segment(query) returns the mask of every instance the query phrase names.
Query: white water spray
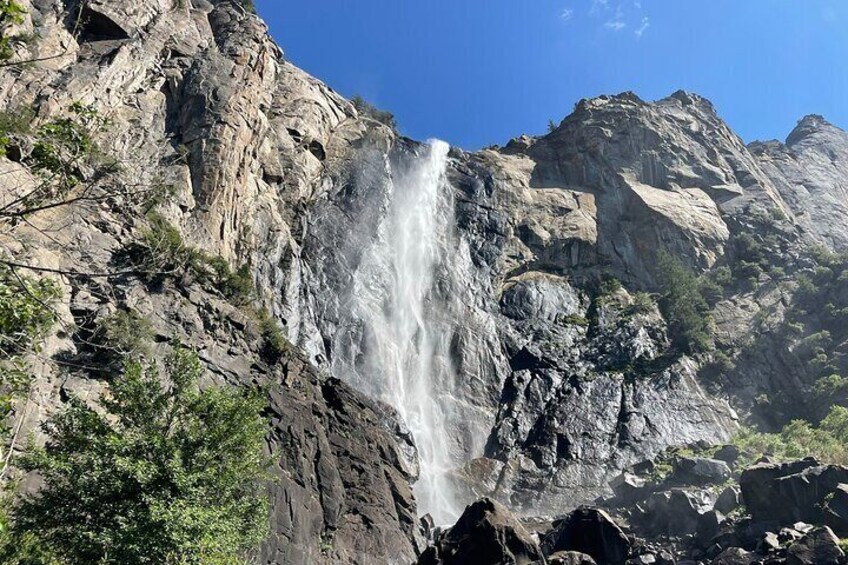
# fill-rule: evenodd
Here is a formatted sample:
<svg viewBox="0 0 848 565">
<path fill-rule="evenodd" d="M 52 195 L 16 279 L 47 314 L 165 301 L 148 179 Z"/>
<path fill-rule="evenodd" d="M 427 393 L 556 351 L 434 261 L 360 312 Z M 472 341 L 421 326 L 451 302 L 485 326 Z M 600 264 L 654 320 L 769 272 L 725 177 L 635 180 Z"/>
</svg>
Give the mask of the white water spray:
<svg viewBox="0 0 848 565">
<path fill-rule="evenodd" d="M 412 433 L 419 453 L 420 476 L 414 488 L 420 513 L 430 513 L 438 523 L 452 523 L 459 514 L 446 474 L 452 466 L 446 426 L 445 407 L 440 397 L 454 380 L 449 354 L 450 334 L 445 329 L 439 303 L 433 296 L 439 270 L 453 241 L 453 198 L 444 178 L 449 146 L 442 141 L 431 141 L 426 153 L 405 170 L 393 171 L 389 207 L 379 226 L 376 238 L 364 255 L 355 273 L 349 305 L 350 315 L 361 330 L 362 343 L 356 359 L 333 359 L 335 374 L 355 374 L 356 386 L 395 407 Z"/>
</svg>

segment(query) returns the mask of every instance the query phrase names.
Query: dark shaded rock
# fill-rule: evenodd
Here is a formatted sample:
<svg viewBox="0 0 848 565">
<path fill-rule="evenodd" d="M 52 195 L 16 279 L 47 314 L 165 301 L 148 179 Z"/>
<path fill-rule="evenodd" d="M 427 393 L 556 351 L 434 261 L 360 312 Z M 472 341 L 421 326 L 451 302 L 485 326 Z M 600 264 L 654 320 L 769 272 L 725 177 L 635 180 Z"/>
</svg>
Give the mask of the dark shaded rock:
<svg viewBox="0 0 848 565">
<path fill-rule="evenodd" d="M 716 501 L 714 507 L 717 510 L 725 514 L 729 513 L 741 505 L 741 491 L 739 487 L 735 485 L 732 485 L 723 490 Z"/>
<path fill-rule="evenodd" d="M 744 549 L 735 547 L 733 548 L 729 548 L 723 551 L 711 561 L 712 565 L 749 565 L 752 561 L 752 554 Z"/>
<path fill-rule="evenodd" d="M 726 462 L 714 459 L 699 457 L 680 457 L 674 460 L 673 465 L 674 469 L 669 481 L 675 484 L 700 486 L 710 484 L 719 484 L 724 482 L 731 476 L 731 471 Z"/>
<path fill-rule="evenodd" d="M 336 379 L 321 381 L 315 370 L 296 358 L 285 361 L 288 369 L 287 379 L 297 379 L 298 386 L 284 389 L 277 387 L 270 391 L 269 413 L 273 428 L 269 441 L 272 452 L 278 455 L 279 479 L 271 489 L 272 534 L 262 545 L 262 562 L 277 563 L 315 562 L 321 558 L 341 563 L 369 563 L 392 559 L 415 560 L 416 546 L 421 545 L 416 507 L 410 484 L 414 479 L 407 467 L 395 436 L 386 427 L 388 408 L 364 397 Z M 325 540 L 324 547 L 319 548 L 318 540 Z"/>
<path fill-rule="evenodd" d="M 740 455 L 740 450 L 736 445 L 728 444 L 721 447 L 713 456 L 714 459 L 724 462 L 731 466 L 736 462 Z"/>
<path fill-rule="evenodd" d="M 652 487 L 647 480 L 631 473 L 625 472 L 618 476 L 609 483 L 615 495 L 615 500 L 612 502 L 617 505 L 629 505 L 645 499 L 652 491 Z"/>
<path fill-rule="evenodd" d="M 697 539 L 700 543 L 705 544 L 720 533 L 722 525 L 725 521 L 725 517 L 722 513 L 715 510 L 711 510 L 699 516 L 696 534 Z"/>
<path fill-rule="evenodd" d="M 824 510 L 825 518 L 825 523 L 830 527 L 838 534 L 842 536 L 848 535 L 848 484 L 840 484 L 826 499 Z"/>
<path fill-rule="evenodd" d="M 839 546 L 839 540 L 830 528 L 825 527 L 815 529 L 808 533 L 800 540 L 792 544 L 787 551 L 787 565 L 838 565 L 845 555 Z"/>
<path fill-rule="evenodd" d="M 584 553 L 573 551 L 561 551 L 548 556 L 546 563 L 548 565 L 597 565 L 597 562 L 590 556 Z"/>
<path fill-rule="evenodd" d="M 822 523 L 826 520 L 822 508 L 827 496 L 835 492 L 839 484 L 848 482 L 848 468 L 831 465 L 821 465 L 813 458 L 782 464 L 760 463 L 746 470 L 741 474 L 740 485 L 743 499 L 745 504 L 755 521 L 776 521 L 784 525 L 801 520 L 816 523 Z"/>
<path fill-rule="evenodd" d="M 642 526 L 653 535 L 682 535 L 691 534 L 697 531 L 702 516 L 706 511 L 702 502 L 694 494 L 678 489 L 656 493 L 650 496 L 646 503 Z"/>
<path fill-rule="evenodd" d="M 565 518 L 555 523 L 553 531 L 546 535 L 542 543 L 542 547 L 545 554 L 553 554 L 559 551 L 576 551 L 588 554 L 598 562 L 613 565 L 623 565 L 627 559 L 630 547 L 630 542 L 625 534 L 606 512 L 595 508 L 581 507 L 574 511 Z"/>
<path fill-rule="evenodd" d="M 438 541 L 434 551 L 428 551 L 426 557 L 422 556 L 419 564 L 461 565 L 472 563 L 483 565 L 514 564 L 527 564 L 542 559 L 542 553 L 532 537 L 511 513 L 499 503 L 488 498 L 484 498 L 468 506 L 455 525 L 446 532 Z"/>
<path fill-rule="evenodd" d="M 780 539 L 778 535 L 772 532 L 767 532 L 763 537 L 759 544 L 758 543 L 757 550 L 761 553 L 767 553 L 772 552 L 777 550 L 781 547 L 781 543 Z"/>
</svg>

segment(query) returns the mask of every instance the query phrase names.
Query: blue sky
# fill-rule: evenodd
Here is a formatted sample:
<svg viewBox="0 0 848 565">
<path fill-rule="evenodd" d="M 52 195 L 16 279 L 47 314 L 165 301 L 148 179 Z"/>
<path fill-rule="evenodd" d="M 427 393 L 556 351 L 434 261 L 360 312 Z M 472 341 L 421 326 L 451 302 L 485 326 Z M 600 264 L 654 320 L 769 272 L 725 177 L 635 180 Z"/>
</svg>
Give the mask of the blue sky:
<svg viewBox="0 0 848 565">
<path fill-rule="evenodd" d="M 418 139 L 437 137 L 468 149 L 504 142 L 522 133 L 543 133 L 550 118 L 560 121 L 580 98 L 630 90 L 651 101 L 683 88 L 712 99 L 722 117 L 746 140 L 784 138 L 804 114 L 817 113 L 843 128 L 848 126 L 848 0 L 257 0 L 256 5 L 289 59 L 346 96 L 358 94 L 396 115 L 402 133 Z"/>
</svg>

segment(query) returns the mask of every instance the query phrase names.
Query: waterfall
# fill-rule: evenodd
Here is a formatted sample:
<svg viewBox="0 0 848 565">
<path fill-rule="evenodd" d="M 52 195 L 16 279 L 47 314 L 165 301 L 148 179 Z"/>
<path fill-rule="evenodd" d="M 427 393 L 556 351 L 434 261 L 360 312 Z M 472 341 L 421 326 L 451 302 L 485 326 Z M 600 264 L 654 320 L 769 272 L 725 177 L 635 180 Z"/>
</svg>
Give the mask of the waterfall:
<svg viewBox="0 0 848 565">
<path fill-rule="evenodd" d="M 452 467 L 446 422 L 447 404 L 442 400 L 449 395 L 455 381 L 449 355 L 451 328 L 437 289 L 440 274 L 454 244 L 453 197 L 444 177 L 449 146 L 442 141 L 430 141 L 424 152 L 410 164 L 397 164 L 392 167 L 387 207 L 380 220 L 376 235 L 356 268 L 346 309 L 349 317 L 345 327 L 357 330 L 337 335 L 338 350 L 355 350 L 355 354 L 338 356 L 333 359 L 333 372 L 348 379 L 365 392 L 393 406 L 412 433 L 419 453 L 419 479 L 414 486 L 420 513 L 431 513 L 437 523 L 452 523 L 459 515 L 446 474 Z"/>
</svg>

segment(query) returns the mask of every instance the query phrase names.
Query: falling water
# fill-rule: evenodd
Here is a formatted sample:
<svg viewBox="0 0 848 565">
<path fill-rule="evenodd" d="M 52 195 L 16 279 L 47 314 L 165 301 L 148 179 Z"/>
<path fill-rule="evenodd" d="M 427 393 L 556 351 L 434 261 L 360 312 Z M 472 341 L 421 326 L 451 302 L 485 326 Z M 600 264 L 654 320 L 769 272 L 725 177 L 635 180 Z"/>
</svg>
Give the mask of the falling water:
<svg viewBox="0 0 848 565">
<path fill-rule="evenodd" d="M 420 476 L 414 487 L 420 513 L 428 512 L 440 523 L 452 522 L 458 515 L 446 474 L 452 465 L 448 445 L 444 403 L 440 401 L 440 394 L 453 380 L 448 348 L 450 340 L 445 330 L 438 300 L 434 295 L 440 267 L 445 259 L 452 240 L 453 199 L 444 178 L 449 146 L 442 141 L 431 141 L 425 152 L 410 165 L 396 167 L 392 172 L 391 194 L 388 208 L 379 225 L 377 236 L 366 252 L 355 273 L 349 307 L 350 314 L 360 327 L 361 350 L 356 357 L 354 372 L 360 388 L 393 406 L 411 431 L 418 449 Z M 333 369 L 349 375 L 351 359 L 336 359 Z"/>
</svg>

